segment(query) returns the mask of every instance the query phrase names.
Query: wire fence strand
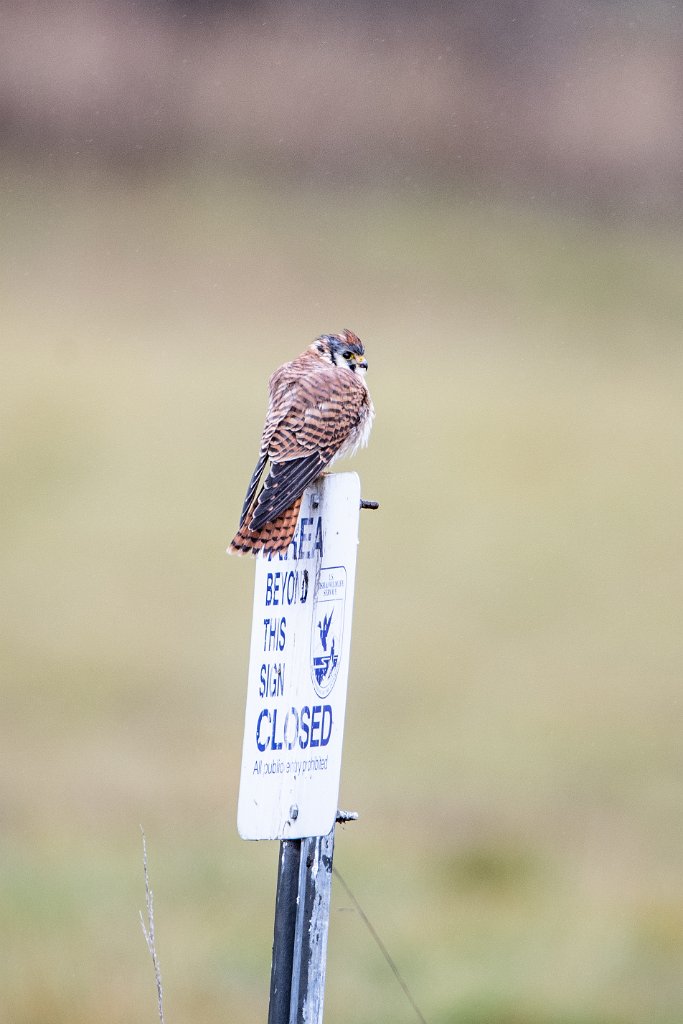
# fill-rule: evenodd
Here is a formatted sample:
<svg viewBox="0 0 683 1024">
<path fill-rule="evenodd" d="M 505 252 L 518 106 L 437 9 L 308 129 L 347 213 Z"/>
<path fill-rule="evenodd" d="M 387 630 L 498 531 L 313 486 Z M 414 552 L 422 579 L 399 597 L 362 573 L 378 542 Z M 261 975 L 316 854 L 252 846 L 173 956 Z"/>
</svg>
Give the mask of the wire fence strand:
<svg viewBox="0 0 683 1024">
<path fill-rule="evenodd" d="M 408 1000 L 421 1024 L 427 1023 L 390 953 L 355 896 L 335 865 L 333 867 L 333 872 L 345 890 L 374 940 Z"/>
</svg>

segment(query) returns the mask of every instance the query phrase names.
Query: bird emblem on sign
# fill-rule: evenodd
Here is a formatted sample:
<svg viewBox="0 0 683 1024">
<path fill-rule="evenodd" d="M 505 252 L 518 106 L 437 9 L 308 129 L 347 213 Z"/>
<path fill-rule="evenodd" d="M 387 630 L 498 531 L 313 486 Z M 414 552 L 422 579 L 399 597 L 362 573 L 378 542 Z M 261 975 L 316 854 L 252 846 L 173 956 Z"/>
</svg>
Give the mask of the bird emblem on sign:
<svg viewBox="0 0 683 1024">
<path fill-rule="evenodd" d="M 367 444 L 375 411 L 365 379 L 368 365 L 362 341 L 352 331 L 345 329 L 339 334 L 322 334 L 296 359 L 281 366 L 270 376 L 268 409 L 256 465 L 247 489 L 238 530 L 228 550 L 235 554 L 285 552 L 293 538 L 304 490 L 338 458 L 353 454 L 359 447 Z M 258 488 L 268 463 L 268 470 L 264 483 Z"/>
<path fill-rule="evenodd" d="M 311 638 L 311 662 L 312 680 L 315 691 L 321 697 L 326 697 L 333 688 L 337 677 L 342 647 L 346 590 L 346 573 L 343 566 L 321 568 L 316 595 L 316 614 L 314 618 L 316 625 Z"/>
<path fill-rule="evenodd" d="M 326 677 L 335 670 L 338 662 L 338 653 L 335 652 L 335 640 L 333 636 L 330 646 L 328 651 L 328 636 L 334 613 L 334 608 L 329 614 L 324 616 L 322 620 L 317 625 L 322 653 L 313 658 L 313 666 L 316 680 L 319 686 L 323 685 Z"/>
</svg>

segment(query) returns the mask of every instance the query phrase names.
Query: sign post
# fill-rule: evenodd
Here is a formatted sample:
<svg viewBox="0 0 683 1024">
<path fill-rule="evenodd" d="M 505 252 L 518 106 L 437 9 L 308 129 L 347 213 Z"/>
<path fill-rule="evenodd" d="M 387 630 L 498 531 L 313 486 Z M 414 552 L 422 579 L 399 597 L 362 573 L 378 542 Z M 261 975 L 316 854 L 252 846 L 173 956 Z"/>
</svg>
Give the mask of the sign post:
<svg viewBox="0 0 683 1024">
<path fill-rule="evenodd" d="M 251 647 L 238 810 L 238 830 L 243 839 L 280 839 L 269 1016 L 269 1024 L 322 1024 L 322 1015 L 335 822 L 338 814 L 338 798 L 349 663 L 360 500 L 360 480 L 355 472 L 322 476 L 304 492 L 295 535 L 286 553 L 256 559 Z"/>
</svg>

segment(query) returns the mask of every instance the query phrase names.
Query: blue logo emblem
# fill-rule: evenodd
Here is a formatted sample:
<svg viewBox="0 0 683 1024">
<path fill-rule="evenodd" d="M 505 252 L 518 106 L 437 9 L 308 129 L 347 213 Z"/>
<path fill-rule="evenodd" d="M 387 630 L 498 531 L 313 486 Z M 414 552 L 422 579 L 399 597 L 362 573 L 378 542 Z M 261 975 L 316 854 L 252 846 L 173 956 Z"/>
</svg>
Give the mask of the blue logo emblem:
<svg viewBox="0 0 683 1024">
<path fill-rule="evenodd" d="M 346 572 L 343 567 L 321 568 L 314 609 L 313 626 L 311 646 L 311 665 L 313 685 L 316 692 L 320 697 L 326 697 L 334 686 L 338 672 L 343 634 L 346 580 Z"/>
</svg>

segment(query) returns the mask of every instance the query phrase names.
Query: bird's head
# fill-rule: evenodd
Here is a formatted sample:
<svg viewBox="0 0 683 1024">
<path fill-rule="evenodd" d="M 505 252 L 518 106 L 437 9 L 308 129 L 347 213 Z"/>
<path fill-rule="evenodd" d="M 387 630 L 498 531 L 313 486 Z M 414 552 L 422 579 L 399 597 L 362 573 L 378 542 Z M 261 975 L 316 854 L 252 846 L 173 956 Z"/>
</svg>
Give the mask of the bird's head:
<svg viewBox="0 0 683 1024">
<path fill-rule="evenodd" d="M 363 377 L 368 367 L 364 347 L 359 337 L 347 328 L 336 334 L 325 334 L 317 338 L 310 347 L 312 351 L 325 361 L 335 366 L 347 369 Z"/>
</svg>

